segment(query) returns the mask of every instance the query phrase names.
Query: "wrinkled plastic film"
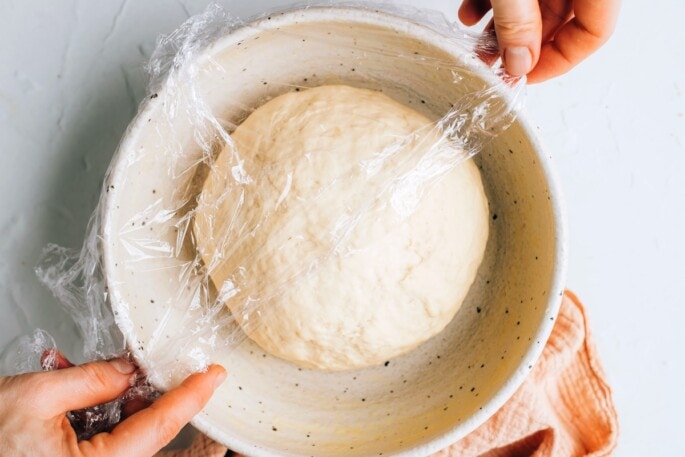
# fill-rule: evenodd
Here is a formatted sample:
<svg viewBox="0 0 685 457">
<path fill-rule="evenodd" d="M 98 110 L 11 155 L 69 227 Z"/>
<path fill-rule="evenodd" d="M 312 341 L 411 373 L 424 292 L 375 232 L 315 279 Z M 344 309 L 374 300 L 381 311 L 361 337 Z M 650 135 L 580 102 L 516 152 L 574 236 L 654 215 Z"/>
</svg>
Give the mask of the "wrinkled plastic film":
<svg viewBox="0 0 685 457">
<path fill-rule="evenodd" d="M 226 259 L 216 256 L 209 261 L 196 257 L 189 260 L 186 272 L 198 272 L 183 277 L 183 283 L 193 283 L 192 290 L 196 290 L 206 310 L 206 324 L 196 328 L 198 335 L 211 327 L 210 322 L 224 330 L 220 341 L 216 338 L 217 332 L 212 330 L 201 340 L 229 346 L 240 343 L 259 323 L 277 297 L 307 275 L 316 273 L 317 266 L 330 257 L 345 255 L 347 239 L 362 219 L 372 217 L 376 211 L 390 204 L 401 218 L 410 215 L 419 203 L 424 190 L 451 169 L 479 152 L 486 142 L 506 128 L 513 121 L 524 81 L 507 75 L 500 69 L 493 68 L 493 72 L 500 82 L 494 86 L 484 86 L 455 101 L 451 109 L 432 125 L 405 137 L 361 161 L 353 172 L 359 176 L 359 190 L 363 193 L 364 181 L 382 180 L 383 191 L 360 202 L 341 200 L 339 220 L 325 231 L 326 239 L 317 239 L 319 247 L 275 274 L 281 280 L 267 285 L 249 274 L 249 265 L 270 252 L 255 251 L 212 293 L 211 276 Z M 154 64 L 152 68 L 169 68 L 163 84 L 166 90 L 165 101 L 170 108 L 165 112 L 172 118 L 181 106 L 192 104 L 191 117 L 195 125 L 195 142 L 203 149 L 202 161 L 174 173 L 178 176 L 193 175 L 193 167 L 206 167 L 212 172 L 216 166 L 217 144 L 225 146 L 221 159 L 229 161 L 230 174 L 218 177 L 226 191 L 219 199 L 232 199 L 239 202 L 232 210 L 236 221 L 246 208 L 242 195 L 248 194 L 255 183 L 278 176 L 289 176 L 291 169 L 260 170 L 257 174 L 249 174 L 243 169 L 244 156 L 232 141 L 230 133 L 237 126 L 214 116 L 202 95 L 202 90 L 194 85 L 194 74 L 202 70 L 194 65 L 167 66 Z M 492 48 L 492 38 L 469 35 L 455 25 L 415 9 L 404 8 L 392 11 L 440 30 L 459 47 L 470 49 L 474 57 Z M 251 226 L 236 230 L 229 229 L 222 231 L 218 249 L 221 253 L 232 252 L 272 217 L 277 208 L 263 212 Z M 212 34 L 194 35 L 195 25 L 191 20 L 179 35 L 173 35 L 171 46 L 180 49 L 185 61 L 205 49 L 207 39 L 212 40 Z M 364 59 L 375 58 L 409 60 L 429 71 L 437 65 L 447 66 L 455 63 L 430 59 L 412 54 L 390 56 L 384 49 L 367 46 L 360 49 Z M 209 23 L 208 29 L 226 33 L 225 24 L 235 27 L 242 24 L 227 19 L 221 9 L 210 10 L 200 21 Z M 191 226 L 195 213 L 191 210 L 178 219 L 179 231 L 178 251 L 184 240 L 193 236 Z M 306 197 L 314 200 L 327 193 L 344 191 L 335 183 L 343 181 L 340 176 L 323 185 L 321 190 Z M 454 84 L 460 84 L 471 70 L 464 66 L 454 67 Z M 268 81 L 289 90 L 307 90 L 290 82 Z M 226 314 L 225 305 L 232 301 L 229 306 L 238 312 Z M 416 150 L 426 150 L 420 157 L 416 155 Z M 162 41 L 162 48 L 169 47 L 170 43 Z M 284 198 L 289 186 L 284 186 Z M 235 325 L 236 316 L 241 324 Z M 305 211 L 307 201 L 301 205 Z"/>
<path fill-rule="evenodd" d="M 360 61 L 352 81 L 380 91 L 387 76 L 367 70 L 364 63 L 372 59 L 410 63 L 417 73 L 449 69 L 454 85 L 472 84 L 462 97 L 453 100 L 432 122 L 358 161 L 296 200 L 289 201 L 294 171 L 276 164 L 265 169 L 247 170 L 245 152 L 231 138 L 241 119 L 229 119 L 217 113 L 210 95 L 198 82 L 206 72 L 227 72 L 225 67 L 205 57 L 214 42 L 243 27 L 259 27 L 234 18 L 219 6 L 210 6 L 205 13 L 192 17 L 170 34 L 160 38 L 148 66 L 150 81 L 148 99 L 140 107 L 139 121 L 149 106 L 163 106 L 162 113 L 145 127 L 165 140 L 162 155 L 167 167 L 154 171 L 171 191 L 155 197 L 143 208 L 103 234 L 109 192 L 117 192 L 110 180 L 115 169 L 109 171 L 98 207 L 91 221 L 83 247 L 79 252 L 49 245 L 37 272 L 41 279 L 73 317 L 84 340 L 84 358 L 92 360 L 127 354 L 129 350 L 159 380 L 174 379 L 208 367 L 217 351 L 229 351 L 247 339 L 278 302 L 279 296 L 309 275 L 315 275 L 321 265 L 335 257 L 343 257 L 366 246 L 352 246 L 349 241 L 362 222 L 377 217 L 391 208 L 397 221 L 409 217 L 421 203 L 422 196 L 450 170 L 477 154 L 489 140 L 511 125 L 522 102 L 525 80 L 508 76 L 495 63 L 491 68 L 489 82 L 474 76 L 474 69 L 463 62 L 494 52 L 494 38 L 467 32 L 436 13 L 378 3 L 308 3 L 305 7 L 346 6 L 373 12 L 380 9 L 441 34 L 448 44 L 463 51 L 463 61 L 437 59 L 417 53 L 392 54 L 375 43 L 343 43 Z M 131 326 L 121 332 L 122 314 L 146 303 L 124 303 L 109 289 L 122 287 L 121 282 L 108 283 L 103 249 L 104 237 L 113 237 L 123 247 L 116 268 L 144 274 L 167 271 L 172 279 L 169 305 L 158 317 L 145 344 L 131 339 L 136 330 Z M 340 195 L 334 223 L 315 234 L 298 232 L 292 219 L 273 224 L 285 204 L 305 211 L 333 195 Z M 294 257 L 271 276 L 279 279 L 267 284 L 251 273 L 251 267 L 282 247 L 298 253 L 292 242 L 304 238 L 316 247 Z M 204 234 L 196 223 L 198 206 L 208 211 L 209 226 L 216 222 L 211 213 L 212 204 L 201 192 L 204 183 L 211 179 L 224 190 L 214 206 L 225 216 L 224 202 L 232 202 L 231 215 L 220 229 Z M 132 184 L 148 150 L 124 150 L 125 142 L 115 156 L 120 187 Z M 246 215 L 253 193 L 266 181 L 283 183 L 275 205 Z M 306 90 L 313 86 L 300 82 L 271 80 L 267 83 L 281 93 Z M 197 237 L 214 236 L 216 255 L 201 254 Z M 246 253 L 240 251 L 248 241 L 263 238 L 271 241 Z M 244 113 L 243 119 L 255 108 L 235 99 L 232 111 Z M 109 411 L 101 421 L 115 423 L 119 416 Z M 181 122 L 190 129 L 190 136 L 172 127 Z M 405 89 L 420 96 L 421 88 L 409 87 Z M 225 279 L 218 283 L 213 276 L 221 271 Z M 302 40 L 321 39 L 302 32 Z M 372 194 L 364 191 L 369 186 L 381 190 Z"/>
</svg>

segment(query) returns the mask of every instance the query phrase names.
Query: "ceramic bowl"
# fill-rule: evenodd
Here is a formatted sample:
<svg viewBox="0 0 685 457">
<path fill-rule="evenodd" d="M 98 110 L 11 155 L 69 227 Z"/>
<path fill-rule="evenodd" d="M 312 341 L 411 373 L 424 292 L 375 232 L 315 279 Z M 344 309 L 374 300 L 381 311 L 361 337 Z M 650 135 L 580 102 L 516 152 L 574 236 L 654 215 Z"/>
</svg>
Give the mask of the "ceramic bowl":
<svg viewBox="0 0 685 457">
<path fill-rule="evenodd" d="M 196 428 L 239 453 L 255 456 L 427 455 L 451 444 L 476 428 L 504 404 L 529 373 L 551 332 L 563 291 L 566 256 L 565 231 L 559 191 L 545 150 L 523 112 L 515 123 L 477 155 L 491 207 L 491 230 L 485 260 L 462 308 L 445 331 L 411 352 L 376 368 L 334 373 L 303 369 L 265 353 L 249 339 L 232 351 L 216 351 L 209 359 L 226 367 L 231 375 L 192 423 Z M 265 100 L 289 90 L 335 82 L 384 90 L 386 94 L 436 119 L 469 88 L 492 84 L 492 76 L 480 61 L 465 57 L 461 49 L 430 26 L 385 12 L 324 7 L 296 10 L 261 18 L 224 36 L 207 49 L 197 68 L 198 87 L 210 95 L 210 108 L 223 120 L 236 123 Z M 155 358 L 165 356 L 150 350 L 160 340 L 177 338 L 184 330 L 173 325 L 180 312 L 175 292 L 182 266 L 172 259 L 159 259 L 158 269 L 133 260 L 138 253 L 127 245 L 128 229 L 148 209 L 179 190 L 169 185 L 164 140 L 173 137 L 187 146 L 185 161 L 197 161 L 200 154 L 182 111 L 170 122 L 162 122 L 165 87 L 160 88 L 159 96 L 145 103 L 124 137 L 108 178 L 103 229 L 104 266 L 114 313 L 132 351 L 158 388 L 167 389 L 180 380 L 156 371 Z M 174 245 L 177 234 L 149 227 L 159 242 L 152 250 Z M 384 52 L 367 55 L 359 50 L 367 46 Z M 162 332 L 156 330 L 161 319 L 168 323 Z"/>
</svg>

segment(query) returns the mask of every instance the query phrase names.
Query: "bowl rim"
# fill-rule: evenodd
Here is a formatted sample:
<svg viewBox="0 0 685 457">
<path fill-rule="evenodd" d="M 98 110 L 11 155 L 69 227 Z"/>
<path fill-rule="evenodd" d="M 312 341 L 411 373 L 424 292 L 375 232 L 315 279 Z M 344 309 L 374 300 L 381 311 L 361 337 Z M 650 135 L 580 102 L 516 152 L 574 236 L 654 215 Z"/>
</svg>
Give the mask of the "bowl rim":
<svg viewBox="0 0 685 457">
<path fill-rule="evenodd" d="M 427 42 L 433 46 L 459 59 L 484 80 L 494 85 L 497 79 L 483 62 L 466 59 L 456 52 L 454 46 L 446 46 L 438 31 L 422 23 L 376 6 L 372 9 L 349 5 L 307 7 L 297 6 L 253 17 L 209 45 L 202 55 L 204 57 L 216 51 L 218 47 L 228 46 L 254 33 L 296 23 L 327 21 L 352 21 L 356 23 L 382 26 Z M 568 233 L 564 198 L 560 187 L 558 175 L 538 134 L 539 129 L 532 124 L 526 110 L 517 108 L 517 121 L 532 145 L 539 162 L 551 199 L 555 235 L 554 268 L 550 290 L 542 322 L 535 335 L 535 341 L 546 342 L 551 334 L 561 303 L 567 270 L 568 250 Z M 413 457 L 429 455 L 447 447 L 464 437 L 486 421 L 507 402 L 524 381 L 530 371 L 528 367 L 535 364 L 544 349 L 545 344 L 531 344 L 513 374 L 483 407 L 466 420 L 456 424 L 447 431 L 425 443 L 403 449 L 390 455 L 405 457 Z M 201 432 L 241 454 L 257 457 L 272 457 L 276 455 L 268 449 L 224 432 L 205 415 L 200 413 L 191 420 L 191 424 Z M 124 154 L 135 137 L 135 131 L 143 128 L 145 116 L 163 97 L 155 99 L 146 99 L 124 134 L 105 181 L 107 185 L 123 179 Z M 107 192 L 101 204 L 103 268 L 106 284 L 114 284 L 111 275 L 113 261 L 106 240 L 114 233 L 109 209 L 114 205 L 115 192 Z M 112 308 L 119 311 L 114 317 L 127 342 L 134 341 L 131 322 L 124 306 L 120 306 L 118 288 L 110 286 L 109 293 Z M 144 355 L 135 345 L 129 345 L 129 349 L 141 367 L 146 367 Z M 157 388 L 161 388 L 153 377 L 150 382 Z M 163 84 L 157 89 L 158 93 L 165 92 Z"/>
</svg>

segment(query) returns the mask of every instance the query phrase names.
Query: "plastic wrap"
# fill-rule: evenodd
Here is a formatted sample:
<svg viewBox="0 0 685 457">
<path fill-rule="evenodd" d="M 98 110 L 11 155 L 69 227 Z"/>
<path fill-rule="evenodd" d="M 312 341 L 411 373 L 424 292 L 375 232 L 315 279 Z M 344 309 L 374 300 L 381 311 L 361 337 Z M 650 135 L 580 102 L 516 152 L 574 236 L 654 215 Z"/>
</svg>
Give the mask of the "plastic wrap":
<svg viewBox="0 0 685 457">
<path fill-rule="evenodd" d="M 249 253 L 234 262 L 223 284 L 213 284 L 212 274 L 224 266 L 247 239 L 276 234 L 260 232 L 289 199 L 289 184 L 285 185 L 276 205 L 262 209 L 247 222 L 238 218 L 252 195 L 264 180 L 290 183 L 291 169 L 274 166 L 262 170 L 246 169 L 244 153 L 232 140 L 233 131 L 254 108 L 237 99 L 224 111 L 243 114 L 228 117 L 217 111 L 211 92 L 197 83 L 207 71 L 227 72 L 226 65 L 205 58 L 214 43 L 248 24 L 218 6 L 210 6 L 205 13 L 190 18 L 175 31 L 160 38 L 148 66 L 150 77 L 149 93 L 125 138 L 131 137 L 136 129 L 145 129 L 165 145 L 162 155 L 166 168 L 144 168 L 148 154 L 159 154 L 142 147 L 132 150 L 127 138 L 122 142 L 103 185 L 102 196 L 88 228 L 83 247 L 77 251 L 49 245 L 36 272 L 77 323 L 83 342 L 83 359 L 92 360 L 130 354 L 155 377 L 152 384 L 165 385 L 163 381 L 206 368 L 216 351 L 229 351 L 251 335 L 276 303 L 279 296 L 332 257 L 348 255 L 350 235 L 360 222 L 392 207 L 398 221 L 410 216 L 421 203 L 422 196 L 450 170 L 477 154 L 488 140 L 509 126 L 522 102 L 525 80 L 506 75 L 496 61 L 484 77 L 482 68 L 468 65 L 484 52 L 496 49 L 493 37 L 470 33 L 436 13 L 378 3 L 324 3 L 299 5 L 311 9 L 334 6 L 372 12 L 385 11 L 441 34 L 451 47 L 461 49 L 462 61 L 427 58 L 419 52 L 391 54 L 382 46 L 369 42 L 344 44 L 359 61 L 346 61 L 348 67 L 361 69 L 348 84 L 383 90 L 383 76 L 371 70 L 363 72 L 366 61 L 409 62 L 417 72 L 451 71 L 454 87 L 467 84 L 470 88 L 441 108 L 416 106 L 433 122 L 352 164 L 356 198 L 340 198 L 336 221 L 316 235 L 316 248 L 295 255 L 274 276 L 281 280 L 266 284 L 250 273 L 250 264 L 259 255 L 272 255 L 274 251 Z M 146 346 L 126 338 L 135 324 L 118 315 L 133 306 L 113 290 L 121 288 L 120 273 L 129 268 L 139 273 L 173 268 L 175 279 L 164 296 L 173 297 L 174 319 L 160 314 Z M 220 176 L 225 192 L 219 200 L 232 199 L 234 215 L 216 241 L 218 254 L 199 253 L 197 236 L 205 236 L 193 225 L 198 205 L 209 205 L 201 196 L 202 182 L 217 169 L 216 161 L 220 150 L 229 174 Z M 152 181 L 164 183 L 143 210 L 117 219 L 109 214 L 124 203 L 119 186 L 128 186 L 142 174 L 149 173 Z M 332 83 L 326 80 L 274 80 L 254 82 L 274 88 L 261 102 L 280 94 Z M 23 342 L 26 349 L 16 357 L 30 359 L 55 343 L 41 331 Z M 303 210 L 324 192 L 343 192 L 336 176 L 309 195 L 298 195 Z M 121 399 L 94 422 L 116 423 Z M 112 238 L 123 248 L 118 254 L 105 245 Z M 421 100 L 421 87 L 401 88 Z M 363 188 L 370 183 L 381 192 L 365 193 Z M 271 20 L 275 12 L 262 15 L 257 21 Z M 307 233 L 288 233 L 289 237 L 312 237 Z M 138 395 L 153 395 L 153 389 L 138 391 Z M 287 65 L 287 55 L 282 62 L 273 62 L 274 67 Z M 29 369 L 31 365 L 19 363 L 17 369 Z M 179 132 L 179 121 L 188 129 Z M 305 34 L 301 41 L 316 39 Z M 172 331 L 175 338 L 163 338 Z M 145 119 L 151 112 L 158 115 Z"/>
</svg>

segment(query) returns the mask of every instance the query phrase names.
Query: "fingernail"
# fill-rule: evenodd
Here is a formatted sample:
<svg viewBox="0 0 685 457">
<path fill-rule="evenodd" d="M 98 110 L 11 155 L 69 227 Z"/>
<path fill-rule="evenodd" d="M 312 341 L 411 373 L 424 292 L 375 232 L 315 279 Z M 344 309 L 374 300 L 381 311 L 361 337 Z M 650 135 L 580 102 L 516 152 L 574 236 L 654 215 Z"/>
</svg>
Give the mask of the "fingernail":
<svg viewBox="0 0 685 457">
<path fill-rule="evenodd" d="M 130 374 L 135 371 L 136 367 L 125 359 L 117 358 L 118 359 L 113 359 L 108 362 L 118 371 L 123 374 Z"/>
<path fill-rule="evenodd" d="M 503 58 L 506 71 L 513 76 L 522 76 L 526 74 L 531 70 L 532 62 L 532 57 L 528 48 L 518 46 L 510 47 L 505 50 Z"/>
<path fill-rule="evenodd" d="M 221 366 L 221 371 L 216 376 L 214 382 L 214 389 L 217 389 L 225 380 L 227 376 L 227 372 Z"/>
</svg>

